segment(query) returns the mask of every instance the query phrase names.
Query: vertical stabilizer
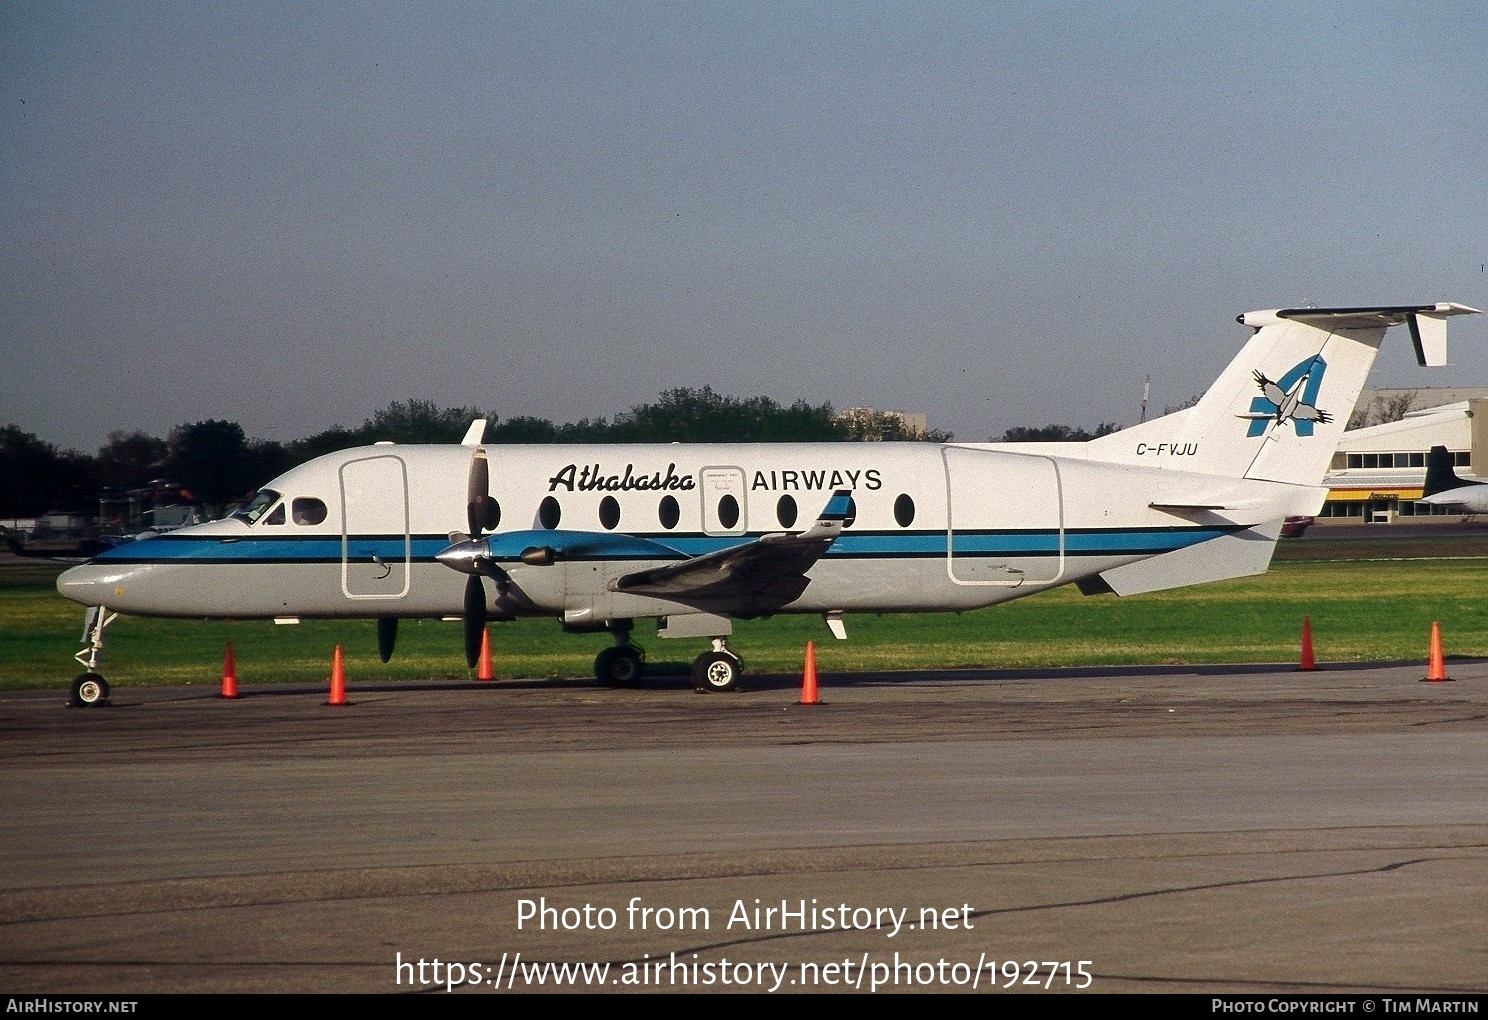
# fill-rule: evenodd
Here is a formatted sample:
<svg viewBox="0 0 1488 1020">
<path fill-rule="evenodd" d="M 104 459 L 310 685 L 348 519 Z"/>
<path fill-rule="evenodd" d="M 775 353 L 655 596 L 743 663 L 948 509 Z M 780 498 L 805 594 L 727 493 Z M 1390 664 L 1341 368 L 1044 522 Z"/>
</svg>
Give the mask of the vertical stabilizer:
<svg viewBox="0 0 1488 1020">
<path fill-rule="evenodd" d="M 1430 342 L 1415 344 L 1422 364 L 1445 362 L 1445 318 L 1477 311 L 1460 305 L 1443 303 L 1421 306 L 1280 309 L 1242 314 L 1237 320 L 1257 331 L 1195 407 L 1091 442 L 1089 455 L 1100 459 L 1208 474 L 1314 486 L 1320 483 L 1361 392 L 1384 335 L 1393 326 L 1410 323 L 1413 340 L 1425 333 Z"/>
<path fill-rule="evenodd" d="M 1444 445 L 1432 446 L 1426 458 L 1426 473 L 1422 497 L 1428 497 L 1463 487 L 1468 484 L 1455 473 L 1452 455 Z"/>
</svg>

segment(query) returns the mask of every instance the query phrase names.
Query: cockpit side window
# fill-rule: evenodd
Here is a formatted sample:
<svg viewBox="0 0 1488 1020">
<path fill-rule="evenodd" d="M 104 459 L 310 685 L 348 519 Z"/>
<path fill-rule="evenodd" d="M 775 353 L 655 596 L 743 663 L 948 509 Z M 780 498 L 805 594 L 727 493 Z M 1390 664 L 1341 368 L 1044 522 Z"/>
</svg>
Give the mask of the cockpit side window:
<svg viewBox="0 0 1488 1020">
<path fill-rule="evenodd" d="M 231 518 L 241 520 L 249 525 L 253 525 L 271 509 L 280 498 L 280 494 L 272 490 L 262 489 L 257 492 L 244 504 L 231 514 Z"/>
<path fill-rule="evenodd" d="M 284 525 L 286 517 L 284 504 L 280 502 L 263 520 L 264 525 Z"/>
<path fill-rule="evenodd" d="M 317 525 L 325 521 L 327 514 L 326 504 L 320 499 L 312 497 L 295 497 L 292 504 L 292 512 L 295 525 Z"/>
</svg>

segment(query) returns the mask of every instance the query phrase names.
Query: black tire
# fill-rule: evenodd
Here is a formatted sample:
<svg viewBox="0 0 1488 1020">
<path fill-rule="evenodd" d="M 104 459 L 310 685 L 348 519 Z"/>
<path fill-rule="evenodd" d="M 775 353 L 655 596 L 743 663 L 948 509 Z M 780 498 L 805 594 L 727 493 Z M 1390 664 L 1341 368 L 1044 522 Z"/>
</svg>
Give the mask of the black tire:
<svg viewBox="0 0 1488 1020">
<path fill-rule="evenodd" d="M 105 679 L 97 673 L 88 672 L 78 676 L 72 681 L 69 704 L 73 707 L 90 707 L 108 704 L 109 688 Z"/>
<path fill-rule="evenodd" d="M 598 682 L 605 686 L 624 687 L 633 687 L 641 684 L 644 668 L 642 658 L 638 650 L 628 646 L 612 646 L 601 651 L 596 658 L 594 665 L 595 676 Z"/>
<path fill-rule="evenodd" d="M 736 691 L 742 671 L 742 662 L 728 652 L 709 652 L 699 656 L 694 660 L 692 673 L 696 689 L 700 691 Z"/>
</svg>

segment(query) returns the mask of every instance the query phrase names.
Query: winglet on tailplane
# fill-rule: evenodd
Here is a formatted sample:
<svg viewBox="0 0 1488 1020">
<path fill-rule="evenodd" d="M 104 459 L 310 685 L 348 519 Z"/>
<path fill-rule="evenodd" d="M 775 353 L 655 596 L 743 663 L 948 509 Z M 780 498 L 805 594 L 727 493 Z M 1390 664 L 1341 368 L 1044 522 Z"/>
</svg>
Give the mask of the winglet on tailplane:
<svg viewBox="0 0 1488 1020">
<path fill-rule="evenodd" d="M 1354 408 L 1385 333 L 1393 326 L 1408 324 L 1421 365 L 1445 365 L 1447 317 L 1478 313 L 1475 308 L 1443 302 L 1428 305 L 1274 309 L 1241 314 L 1236 320 L 1256 333 L 1194 407 L 1091 441 L 1087 455 L 1094 459 L 1234 478 L 1312 486 L 1319 485 Z"/>
</svg>

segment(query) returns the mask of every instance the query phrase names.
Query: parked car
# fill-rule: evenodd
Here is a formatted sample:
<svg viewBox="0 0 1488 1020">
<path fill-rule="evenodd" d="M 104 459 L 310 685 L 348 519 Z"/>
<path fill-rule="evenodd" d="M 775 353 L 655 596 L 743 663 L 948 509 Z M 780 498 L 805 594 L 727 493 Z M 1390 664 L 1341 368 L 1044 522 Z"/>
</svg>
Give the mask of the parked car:
<svg viewBox="0 0 1488 1020">
<path fill-rule="evenodd" d="M 1314 516 L 1288 516 L 1284 520 L 1280 533 L 1280 537 L 1293 538 L 1302 536 L 1306 529 L 1316 521 Z"/>
</svg>

